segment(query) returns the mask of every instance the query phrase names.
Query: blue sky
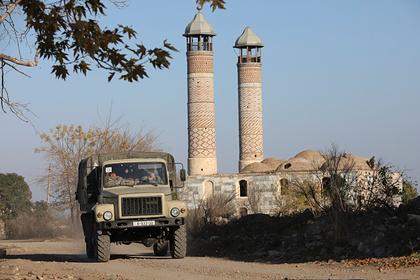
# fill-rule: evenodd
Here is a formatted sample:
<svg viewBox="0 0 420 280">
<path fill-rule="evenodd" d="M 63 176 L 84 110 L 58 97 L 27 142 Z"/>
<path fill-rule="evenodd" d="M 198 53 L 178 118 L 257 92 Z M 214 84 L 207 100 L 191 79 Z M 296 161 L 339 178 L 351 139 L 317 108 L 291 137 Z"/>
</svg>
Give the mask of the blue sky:
<svg viewBox="0 0 420 280">
<path fill-rule="evenodd" d="M 265 45 L 263 52 L 263 99 L 265 157 L 289 158 L 303 149 L 327 149 L 332 142 L 348 152 L 369 157 L 373 155 L 404 170 L 415 179 L 420 180 L 420 1 L 365 0 L 343 1 L 269 1 L 227 0 L 226 10 L 213 12 L 207 6 L 203 12 L 217 33 L 215 40 L 215 90 L 218 164 L 220 172 L 236 172 L 238 157 L 238 133 L 236 55 L 232 45 L 247 24 L 261 37 Z M 110 84 L 106 80 L 106 71 L 93 71 L 87 77 L 73 76 L 64 82 L 56 79 L 50 74 L 50 63 L 43 60 L 38 68 L 27 70 L 32 79 L 10 73 L 7 77 L 9 90 L 16 101 L 27 102 L 38 117 L 33 119 L 34 128 L 9 114 L 0 114 L 0 172 L 15 172 L 25 176 L 33 191 L 34 199 L 45 199 L 44 187 L 35 183 L 35 179 L 44 173 L 46 163 L 42 156 L 32 150 L 41 145 L 37 132 L 45 131 L 59 124 L 101 125 L 101 116 L 106 116 L 112 103 L 113 117 L 121 117 L 121 123 L 129 125 L 132 130 L 152 130 L 159 138 L 160 146 L 185 163 L 187 158 L 186 73 L 185 40 L 182 34 L 186 25 L 195 14 L 195 0 L 167 1 L 130 1 L 128 8 L 118 9 L 110 6 L 107 17 L 103 18 L 104 25 L 111 26 L 120 23 L 132 26 L 139 32 L 139 40 L 149 46 L 156 46 L 166 38 L 180 50 L 174 57 L 170 70 L 149 72 L 151 78 L 131 84 L 116 80 Z"/>
</svg>

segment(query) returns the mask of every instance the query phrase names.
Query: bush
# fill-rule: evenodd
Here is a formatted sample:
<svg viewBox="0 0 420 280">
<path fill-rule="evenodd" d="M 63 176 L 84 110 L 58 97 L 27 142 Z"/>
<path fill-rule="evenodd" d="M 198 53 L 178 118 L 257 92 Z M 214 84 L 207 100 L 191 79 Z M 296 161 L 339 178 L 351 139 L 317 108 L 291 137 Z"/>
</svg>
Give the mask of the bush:
<svg viewBox="0 0 420 280">
<path fill-rule="evenodd" d="M 197 208 L 190 210 L 188 216 L 187 220 L 188 228 L 190 234 L 194 235 L 198 233 L 202 230 L 203 226 L 207 224 L 214 224 L 223 223 L 223 221 L 226 221 L 232 217 L 236 212 L 236 208 L 233 202 L 235 197 L 234 193 L 216 193 L 204 199 L 199 201 Z"/>
<path fill-rule="evenodd" d="M 417 189 L 409 182 L 405 181 L 403 183 L 402 202 L 405 204 L 411 200 L 417 197 L 418 195 Z"/>
<path fill-rule="evenodd" d="M 48 205 L 44 202 L 34 202 L 32 209 L 29 213 L 23 213 L 12 219 L 6 220 L 6 235 L 8 239 L 18 239 L 41 238 L 50 238 L 58 236 L 60 232 L 59 227 L 55 218 L 51 214 L 48 208 Z"/>
</svg>

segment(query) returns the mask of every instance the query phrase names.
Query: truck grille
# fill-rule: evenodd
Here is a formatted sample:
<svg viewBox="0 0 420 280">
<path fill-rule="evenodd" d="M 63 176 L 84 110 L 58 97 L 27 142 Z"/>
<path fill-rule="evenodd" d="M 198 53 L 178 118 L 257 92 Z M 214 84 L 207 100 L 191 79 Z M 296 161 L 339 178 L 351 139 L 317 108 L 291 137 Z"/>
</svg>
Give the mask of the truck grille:
<svg viewBox="0 0 420 280">
<path fill-rule="evenodd" d="M 121 201 L 122 216 L 132 216 L 153 215 L 158 215 L 162 214 L 162 201 L 161 197 L 124 197 Z"/>
</svg>

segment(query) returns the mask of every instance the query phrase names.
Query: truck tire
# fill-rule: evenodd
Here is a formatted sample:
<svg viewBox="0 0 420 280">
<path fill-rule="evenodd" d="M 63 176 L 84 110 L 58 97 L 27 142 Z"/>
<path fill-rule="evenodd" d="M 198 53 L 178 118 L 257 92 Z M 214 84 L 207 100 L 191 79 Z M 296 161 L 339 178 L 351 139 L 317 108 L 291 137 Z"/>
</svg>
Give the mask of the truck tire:
<svg viewBox="0 0 420 280">
<path fill-rule="evenodd" d="M 95 252 L 94 241 L 92 237 L 93 227 L 92 213 L 83 213 L 81 216 L 81 221 L 85 238 L 85 242 L 86 254 L 88 258 L 94 258 L 95 254 Z"/>
<path fill-rule="evenodd" d="M 91 236 L 87 237 L 85 237 L 85 242 L 86 254 L 88 258 L 94 258 L 95 254 L 94 242 L 93 241 Z"/>
<path fill-rule="evenodd" d="M 106 235 L 100 235 L 96 234 L 95 246 L 96 252 L 95 251 L 96 261 L 99 262 L 108 262 L 110 258 L 110 236 L 105 234 Z"/>
<path fill-rule="evenodd" d="M 169 242 L 168 240 L 164 240 L 160 239 L 153 245 L 153 251 L 155 256 L 167 256 L 169 247 Z"/>
<path fill-rule="evenodd" d="M 185 224 L 180 226 L 175 230 L 174 230 L 170 240 L 170 249 L 171 257 L 175 259 L 180 259 L 185 257 L 186 256 L 187 244 L 187 237 L 186 228 Z"/>
</svg>

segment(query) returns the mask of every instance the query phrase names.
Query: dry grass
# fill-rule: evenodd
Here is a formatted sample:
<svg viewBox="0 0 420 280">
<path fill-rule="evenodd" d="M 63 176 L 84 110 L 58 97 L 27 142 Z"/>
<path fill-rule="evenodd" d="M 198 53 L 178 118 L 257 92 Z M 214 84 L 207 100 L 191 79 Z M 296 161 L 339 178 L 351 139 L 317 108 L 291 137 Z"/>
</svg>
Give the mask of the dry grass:
<svg viewBox="0 0 420 280">
<path fill-rule="evenodd" d="M 37 217 L 32 215 L 32 213 L 26 213 L 21 215 L 6 222 L 6 235 L 8 239 L 19 239 L 42 238 L 52 238 L 60 235 L 61 231 L 55 220 L 49 219 L 49 217 Z"/>
<path fill-rule="evenodd" d="M 189 211 L 189 214 L 187 220 L 188 227 L 190 234 L 194 235 L 200 232 L 204 225 L 209 224 L 218 224 L 226 222 L 236 213 L 236 208 L 233 201 L 235 197 L 235 193 L 218 193 L 210 196 L 204 199 L 199 201 L 197 207 L 194 209 Z"/>
</svg>

